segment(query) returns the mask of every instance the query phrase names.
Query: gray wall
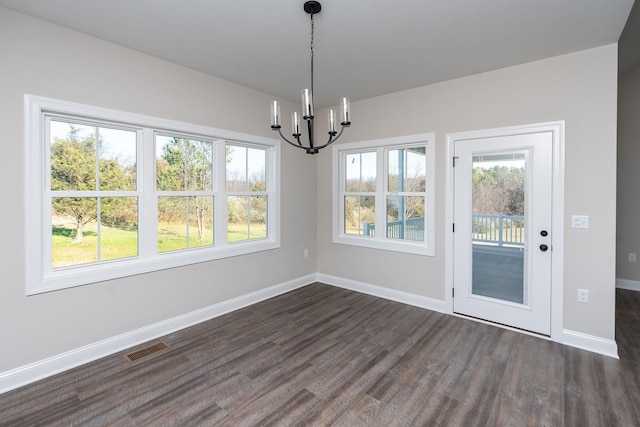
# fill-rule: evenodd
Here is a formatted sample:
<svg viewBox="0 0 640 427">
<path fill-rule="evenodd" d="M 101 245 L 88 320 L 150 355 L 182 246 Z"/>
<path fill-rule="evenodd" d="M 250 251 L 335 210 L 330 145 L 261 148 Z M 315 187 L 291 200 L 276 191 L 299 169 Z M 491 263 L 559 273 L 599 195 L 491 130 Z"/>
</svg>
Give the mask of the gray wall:
<svg viewBox="0 0 640 427">
<path fill-rule="evenodd" d="M 321 153 L 318 166 L 318 270 L 323 273 L 433 298 L 444 299 L 444 233 L 451 229 L 445 222 L 446 133 L 493 128 L 560 120 L 566 120 L 565 200 L 564 315 L 563 328 L 608 339 L 614 339 L 615 267 L 616 112 L 617 48 L 615 44 L 414 89 L 353 103 L 352 126 L 338 143 L 436 131 L 436 257 L 424 257 L 335 244 L 331 243 L 331 153 Z M 589 230 L 570 229 L 571 214 L 590 215 Z M 577 288 L 590 290 L 590 304 L 577 303 Z"/>
<path fill-rule="evenodd" d="M 619 112 L 618 119 L 618 179 L 617 190 L 618 194 L 617 217 L 617 278 L 631 281 L 640 282 L 640 193 L 637 188 L 640 181 L 640 64 L 620 76 L 619 80 L 618 103 Z M 635 263 L 628 261 L 628 253 L 637 253 L 637 259 Z"/>
<path fill-rule="evenodd" d="M 127 49 L 0 8 L 0 94 L 0 120 L 3 165 L 0 169 L 0 180 L 5 190 L 0 216 L 3 232 L 0 254 L 2 273 L 0 280 L 0 372 L 102 340 L 228 299 L 316 272 L 315 257 L 302 258 L 303 248 L 311 248 L 315 252 L 315 229 L 308 227 L 315 222 L 315 193 L 298 177 L 315 173 L 316 164 L 313 158 L 291 150 L 282 149 L 282 249 L 264 252 L 26 297 L 24 278 L 25 259 L 24 162 L 23 98 L 25 93 L 176 120 L 262 136 L 275 137 L 269 127 L 269 106 L 270 96 Z M 295 106 L 282 100 L 283 114 L 286 118 Z"/>
</svg>

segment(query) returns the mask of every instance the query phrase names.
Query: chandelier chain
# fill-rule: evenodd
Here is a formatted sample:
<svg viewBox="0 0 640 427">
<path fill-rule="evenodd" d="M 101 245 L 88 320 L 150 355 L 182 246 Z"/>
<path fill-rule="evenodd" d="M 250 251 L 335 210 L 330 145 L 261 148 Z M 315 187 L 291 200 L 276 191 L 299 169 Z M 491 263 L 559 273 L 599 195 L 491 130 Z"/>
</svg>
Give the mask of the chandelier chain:
<svg viewBox="0 0 640 427">
<path fill-rule="evenodd" d="M 311 70 L 310 77 L 311 75 L 310 88 L 312 93 L 313 93 L 314 79 L 314 68 L 313 64 L 314 58 L 314 24 L 313 13 L 311 13 L 310 18 L 311 22 L 310 41 L 310 52 Z"/>
</svg>

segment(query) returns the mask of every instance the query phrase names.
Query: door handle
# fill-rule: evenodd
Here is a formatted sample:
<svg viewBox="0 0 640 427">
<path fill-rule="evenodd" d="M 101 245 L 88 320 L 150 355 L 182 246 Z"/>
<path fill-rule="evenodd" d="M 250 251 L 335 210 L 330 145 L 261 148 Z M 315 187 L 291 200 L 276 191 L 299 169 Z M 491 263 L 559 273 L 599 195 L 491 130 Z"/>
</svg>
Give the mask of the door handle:
<svg viewBox="0 0 640 427">
<path fill-rule="evenodd" d="M 541 251 L 546 252 L 548 250 L 548 246 L 545 244 L 541 244 L 539 247 Z"/>
</svg>

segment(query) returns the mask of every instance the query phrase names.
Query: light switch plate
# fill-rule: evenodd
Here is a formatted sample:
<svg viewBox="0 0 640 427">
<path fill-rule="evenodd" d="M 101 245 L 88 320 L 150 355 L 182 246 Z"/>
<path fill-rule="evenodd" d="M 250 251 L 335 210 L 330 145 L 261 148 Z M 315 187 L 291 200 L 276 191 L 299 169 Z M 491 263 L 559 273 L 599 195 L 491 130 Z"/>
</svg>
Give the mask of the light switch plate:
<svg viewBox="0 0 640 427">
<path fill-rule="evenodd" d="M 571 220 L 571 227 L 573 228 L 577 228 L 588 229 L 589 227 L 589 216 L 579 215 L 572 215 Z"/>
</svg>

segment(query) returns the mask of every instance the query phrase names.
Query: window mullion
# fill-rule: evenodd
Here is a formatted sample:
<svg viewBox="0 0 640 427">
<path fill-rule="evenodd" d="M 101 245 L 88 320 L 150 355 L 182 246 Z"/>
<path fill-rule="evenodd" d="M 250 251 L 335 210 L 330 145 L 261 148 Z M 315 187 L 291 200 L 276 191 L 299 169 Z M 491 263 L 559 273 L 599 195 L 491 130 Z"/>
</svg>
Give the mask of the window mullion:
<svg viewBox="0 0 640 427">
<path fill-rule="evenodd" d="M 158 195 L 155 182 L 155 134 L 153 129 L 145 128 L 137 133 L 140 140 L 138 147 L 138 158 L 142 159 L 137 166 L 138 177 L 137 186 L 139 198 L 138 203 L 139 210 L 138 217 L 139 257 L 142 259 L 151 259 L 157 256 L 157 199 Z"/>
<path fill-rule="evenodd" d="M 219 247 L 223 247 L 228 245 L 227 238 L 228 232 L 227 228 L 228 208 L 227 202 L 228 198 L 228 194 L 226 190 L 226 141 L 216 141 L 214 147 L 214 238 L 214 246 Z"/>
<path fill-rule="evenodd" d="M 44 115 L 40 126 L 37 130 L 33 129 L 35 136 L 34 140 L 37 142 L 40 136 L 39 132 L 42 132 L 42 146 L 40 150 L 36 150 L 37 154 L 43 156 L 41 163 L 32 168 L 36 174 L 34 182 L 43 182 L 45 186 L 42 191 L 35 209 L 32 209 L 32 213 L 39 211 L 38 214 L 43 216 L 40 222 L 42 227 L 29 243 L 37 247 L 39 245 L 41 249 L 37 253 L 40 258 L 39 261 L 41 271 L 38 280 L 52 272 L 52 267 L 53 255 L 52 250 L 46 250 L 43 248 L 52 248 L 53 243 L 52 228 L 52 215 L 41 214 L 44 212 L 51 212 L 53 203 L 53 193 L 51 189 L 51 142 L 52 138 L 50 130 L 50 117 Z M 39 239 L 43 239 L 43 243 L 39 244 Z M 27 286 L 28 288 L 32 285 L 28 282 Z M 43 175 L 43 179 L 37 179 Z M 38 203 L 43 203 L 42 207 Z"/>
<path fill-rule="evenodd" d="M 386 166 L 385 151 L 383 147 L 376 149 L 376 187 L 375 200 L 376 212 L 375 216 L 376 220 L 376 231 L 374 239 L 379 240 L 386 240 L 386 192 L 387 172 L 385 169 Z"/>
</svg>

